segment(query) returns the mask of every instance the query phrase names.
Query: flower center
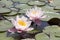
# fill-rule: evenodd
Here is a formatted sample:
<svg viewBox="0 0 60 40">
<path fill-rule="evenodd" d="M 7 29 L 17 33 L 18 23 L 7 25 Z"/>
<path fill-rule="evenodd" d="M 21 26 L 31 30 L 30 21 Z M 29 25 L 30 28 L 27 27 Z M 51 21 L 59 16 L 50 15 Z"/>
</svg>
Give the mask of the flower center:
<svg viewBox="0 0 60 40">
<path fill-rule="evenodd" d="M 27 25 L 26 22 L 25 22 L 22 20 L 18 20 L 18 24 L 22 26 L 26 26 Z"/>
<path fill-rule="evenodd" d="M 37 14 L 37 12 L 36 11 L 32 11 L 32 14 Z"/>
</svg>

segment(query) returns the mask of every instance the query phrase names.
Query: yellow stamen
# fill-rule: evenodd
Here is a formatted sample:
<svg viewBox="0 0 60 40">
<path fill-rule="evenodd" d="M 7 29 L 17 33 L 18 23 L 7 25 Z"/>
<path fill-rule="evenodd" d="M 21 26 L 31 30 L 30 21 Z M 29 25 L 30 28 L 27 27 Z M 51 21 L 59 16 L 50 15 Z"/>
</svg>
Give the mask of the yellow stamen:
<svg viewBox="0 0 60 40">
<path fill-rule="evenodd" d="M 26 26 L 26 22 L 25 22 L 22 20 L 18 20 L 18 24 L 22 26 Z"/>
</svg>

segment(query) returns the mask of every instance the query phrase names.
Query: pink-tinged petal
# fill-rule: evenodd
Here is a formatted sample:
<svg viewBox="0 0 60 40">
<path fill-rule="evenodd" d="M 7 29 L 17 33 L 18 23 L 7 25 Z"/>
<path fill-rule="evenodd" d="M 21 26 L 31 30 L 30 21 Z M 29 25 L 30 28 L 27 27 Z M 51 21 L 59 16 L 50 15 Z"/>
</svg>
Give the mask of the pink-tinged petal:
<svg viewBox="0 0 60 40">
<path fill-rule="evenodd" d="M 15 25 L 16 27 L 16 20 L 15 20 L 11 18 L 12 19 L 10 19 L 14 27 Z"/>
<path fill-rule="evenodd" d="M 24 30 L 26 31 L 31 31 L 35 29 L 31 27 L 26 29 Z"/>
<path fill-rule="evenodd" d="M 46 15 L 45 15 L 40 18 L 46 18 L 48 16 Z"/>
<path fill-rule="evenodd" d="M 34 19 L 33 22 L 34 22 L 38 25 L 42 24 L 41 23 L 41 20 L 37 18 L 38 19 Z"/>
<path fill-rule="evenodd" d="M 18 19 L 20 19 L 18 14 L 16 17 L 16 21 L 18 21 Z"/>
<path fill-rule="evenodd" d="M 12 28 L 7 31 L 12 32 L 16 32 L 17 31 L 15 27 Z"/>
<path fill-rule="evenodd" d="M 22 31 L 17 31 L 18 33 L 22 33 Z"/>
</svg>

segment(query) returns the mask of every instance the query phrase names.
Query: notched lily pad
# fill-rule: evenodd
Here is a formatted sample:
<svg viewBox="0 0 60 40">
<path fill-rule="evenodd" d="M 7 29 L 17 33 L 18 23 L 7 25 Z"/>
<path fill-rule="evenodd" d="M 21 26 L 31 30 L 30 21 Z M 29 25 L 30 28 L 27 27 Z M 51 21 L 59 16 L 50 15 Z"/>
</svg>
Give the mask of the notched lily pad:
<svg viewBox="0 0 60 40">
<path fill-rule="evenodd" d="M 23 9 L 19 11 L 18 14 L 25 14 L 27 10 L 28 9 Z"/>
<path fill-rule="evenodd" d="M 53 9 L 57 10 L 60 10 L 60 6 L 57 6 Z"/>
<path fill-rule="evenodd" d="M 26 3 L 30 0 L 12 0 L 15 2 Z"/>
<path fill-rule="evenodd" d="M 50 20 L 52 18 L 60 18 L 60 14 L 59 13 L 49 12 L 45 12 L 45 15 L 47 15 L 47 17 L 40 20 L 46 21 Z"/>
<path fill-rule="evenodd" d="M 60 31 L 60 27 L 55 25 L 51 26 L 44 27 L 46 28 L 43 30 L 43 32 L 48 33 L 56 33 Z"/>
<path fill-rule="evenodd" d="M 5 7 L 6 5 L 0 1 L 0 7 Z"/>
<path fill-rule="evenodd" d="M 0 23 L 0 31 L 5 31 L 12 27 L 13 27 L 12 23 L 8 22 L 10 21 L 5 20 L 1 20 Z"/>
<path fill-rule="evenodd" d="M 0 14 L 7 14 L 11 12 L 11 10 L 6 8 L 0 8 Z"/>
<path fill-rule="evenodd" d="M 6 35 L 6 32 L 4 33 L 0 33 L 0 40 L 15 40 L 11 37 L 7 37 Z"/>
<path fill-rule="evenodd" d="M 47 5 L 42 7 L 41 6 L 42 10 L 44 10 L 45 12 L 49 11 L 47 12 L 56 12 L 54 9 L 54 7 L 51 7 Z"/>
<path fill-rule="evenodd" d="M 26 32 L 32 34 L 41 32 L 38 30 L 33 30 L 28 32 Z"/>
<path fill-rule="evenodd" d="M 25 9 L 31 8 L 31 6 L 29 6 L 26 4 L 19 4 L 15 6 L 16 8 Z"/>
<path fill-rule="evenodd" d="M 37 40 L 49 40 L 49 38 L 46 34 L 42 33 L 40 33 L 36 35 L 35 38 Z"/>
<path fill-rule="evenodd" d="M 8 14 L 3 14 L 6 16 L 12 16 L 17 15 L 17 12 L 15 11 L 13 11 Z"/>
<path fill-rule="evenodd" d="M 27 3 L 30 5 L 34 5 L 41 6 L 45 5 L 45 3 L 37 1 L 31 1 Z"/>
<path fill-rule="evenodd" d="M 12 1 L 2 0 L 0 1 L 6 5 L 6 7 L 11 7 L 13 3 Z"/>
<path fill-rule="evenodd" d="M 54 5 L 56 6 L 60 6 L 60 0 L 53 0 Z"/>
</svg>

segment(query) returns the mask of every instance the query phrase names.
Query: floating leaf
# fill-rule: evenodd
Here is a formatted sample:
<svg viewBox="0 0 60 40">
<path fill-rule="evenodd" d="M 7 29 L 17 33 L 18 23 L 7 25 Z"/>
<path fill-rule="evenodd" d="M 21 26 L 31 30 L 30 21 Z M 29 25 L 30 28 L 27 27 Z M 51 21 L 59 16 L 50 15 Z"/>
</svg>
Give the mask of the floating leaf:
<svg viewBox="0 0 60 40">
<path fill-rule="evenodd" d="M 12 12 L 8 14 L 3 14 L 6 16 L 13 16 L 17 14 L 17 12 L 13 11 Z"/>
<path fill-rule="evenodd" d="M 42 31 L 49 34 L 50 33 L 56 33 L 60 31 L 60 27 L 55 25 L 51 26 L 44 27 L 46 28 Z"/>
<path fill-rule="evenodd" d="M 30 0 L 12 0 L 15 2 L 26 3 Z"/>
<path fill-rule="evenodd" d="M 6 8 L 0 8 L 0 14 L 5 14 L 10 12 L 12 11 Z"/>
<path fill-rule="evenodd" d="M 42 33 L 40 33 L 36 35 L 35 38 L 37 40 L 49 40 L 49 38 L 46 34 Z"/>
<path fill-rule="evenodd" d="M 6 5 L 6 7 L 11 7 L 13 3 L 12 1 L 2 0 L 0 1 Z"/>
<path fill-rule="evenodd" d="M 34 5 L 41 6 L 45 5 L 45 3 L 37 1 L 31 1 L 27 3 L 30 5 Z"/>
<path fill-rule="evenodd" d="M 7 37 L 6 34 L 6 33 L 0 33 L 0 40 L 15 40 L 11 37 Z"/>
<path fill-rule="evenodd" d="M 1 20 L 0 23 L 0 31 L 6 31 L 10 28 L 13 27 L 12 23 L 8 22 L 10 21 L 5 20 Z"/>
<path fill-rule="evenodd" d="M 55 5 L 56 6 L 60 6 L 60 0 L 53 0 L 53 2 Z"/>
<path fill-rule="evenodd" d="M 54 10 L 54 7 L 51 7 L 47 5 L 42 7 L 41 7 L 43 11 L 48 12 L 46 11 L 51 12 L 58 12 Z"/>
<path fill-rule="evenodd" d="M 35 33 L 39 33 L 41 31 L 37 30 L 33 30 L 26 33 L 29 33 L 34 34 Z"/>
<path fill-rule="evenodd" d="M 29 6 L 26 4 L 19 4 L 14 7 L 22 9 L 28 9 L 32 7 L 30 6 Z"/>
<path fill-rule="evenodd" d="M 27 9 L 23 9 L 18 12 L 19 14 L 22 13 L 26 13 Z"/>
<path fill-rule="evenodd" d="M 19 12 L 18 11 L 20 10 L 18 8 L 12 7 L 8 9 L 12 10 L 11 11 Z"/>
<path fill-rule="evenodd" d="M 5 7 L 5 4 L 0 1 L 0 7 Z"/>
<path fill-rule="evenodd" d="M 60 6 L 57 6 L 53 9 L 57 10 L 60 10 Z"/>
<path fill-rule="evenodd" d="M 56 31 L 58 32 L 54 33 L 56 37 L 60 37 L 60 32 Z"/>
<path fill-rule="evenodd" d="M 47 21 L 51 19 L 52 18 L 60 18 L 60 14 L 59 13 L 49 12 L 45 12 L 45 15 L 47 15 L 47 17 L 41 20 Z"/>
<path fill-rule="evenodd" d="M 29 38 L 25 38 L 27 39 L 21 39 L 24 40 L 36 40 L 32 38 L 33 39 Z"/>
</svg>

